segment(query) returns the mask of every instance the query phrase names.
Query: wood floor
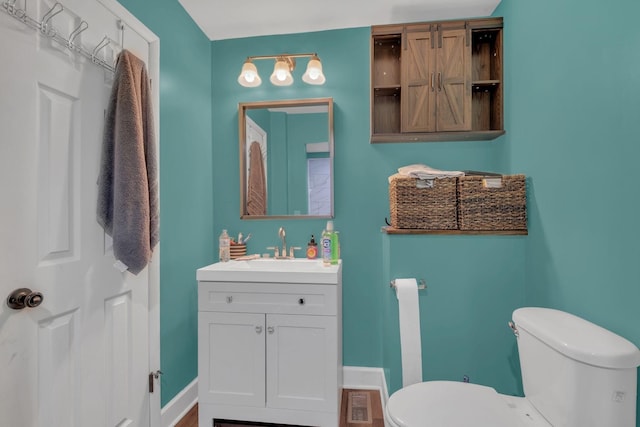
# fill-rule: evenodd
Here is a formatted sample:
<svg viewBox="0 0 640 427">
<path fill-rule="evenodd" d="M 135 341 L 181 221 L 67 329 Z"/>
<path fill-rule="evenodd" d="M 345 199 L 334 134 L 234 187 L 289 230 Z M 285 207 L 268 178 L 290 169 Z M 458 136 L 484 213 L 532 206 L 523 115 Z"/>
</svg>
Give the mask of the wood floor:
<svg viewBox="0 0 640 427">
<path fill-rule="evenodd" d="M 340 422 L 340 427 L 384 427 L 384 421 L 380 394 L 378 390 L 362 390 L 344 389 L 342 393 L 342 400 Z M 198 406 L 197 403 L 174 427 L 198 427 Z M 235 424 L 234 422 L 233 427 L 254 427 L 261 424 Z M 232 425 L 230 424 L 225 424 L 224 427 Z M 365 408 L 369 406 L 368 410 Z"/>
</svg>

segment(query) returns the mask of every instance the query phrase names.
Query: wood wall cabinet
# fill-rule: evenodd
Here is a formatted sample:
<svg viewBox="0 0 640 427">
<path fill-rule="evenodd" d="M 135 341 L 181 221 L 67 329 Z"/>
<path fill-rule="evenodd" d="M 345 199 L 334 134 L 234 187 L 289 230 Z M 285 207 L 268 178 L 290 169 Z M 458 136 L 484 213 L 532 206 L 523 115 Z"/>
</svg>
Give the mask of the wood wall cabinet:
<svg viewBox="0 0 640 427">
<path fill-rule="evenodd" d="M 372 27 L 371 94 L 371 142 L 395 142 L 493 139 L 503 134 L 502 28 L 503 22 L 502 17 L 464 20 L 377 26 Z"/>
</svg>

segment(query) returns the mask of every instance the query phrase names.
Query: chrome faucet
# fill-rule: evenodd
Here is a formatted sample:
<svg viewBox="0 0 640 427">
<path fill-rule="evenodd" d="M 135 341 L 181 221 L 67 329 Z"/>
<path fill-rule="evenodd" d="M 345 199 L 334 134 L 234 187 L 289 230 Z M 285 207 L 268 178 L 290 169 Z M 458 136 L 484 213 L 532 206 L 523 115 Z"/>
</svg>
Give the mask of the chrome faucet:
<svg viewBox="0 0 640 427">
<path fill-rule="evenodd" d="M 286 233 L 284 227 L 280 227 L 279 230 L 278 235 L 281 240 L 282 244 L 282 248 L 275 246 L 270 246 L 266 248 L 274 251 L 274 258 L 279 259 L 295 259 L 295 250 L 300 250 L 300 247 L 293 246 L 289 247 L 289 252 L 287 256 Z"/>
<path fill-rule="evenodd" d="M 286 241 L 286 233 L 284 228 L 280 226 L 278 234 L 282 242 L 282 252 L 281 250 L 282 256 L 286 256 L 287 252 Z"/>
</svg>

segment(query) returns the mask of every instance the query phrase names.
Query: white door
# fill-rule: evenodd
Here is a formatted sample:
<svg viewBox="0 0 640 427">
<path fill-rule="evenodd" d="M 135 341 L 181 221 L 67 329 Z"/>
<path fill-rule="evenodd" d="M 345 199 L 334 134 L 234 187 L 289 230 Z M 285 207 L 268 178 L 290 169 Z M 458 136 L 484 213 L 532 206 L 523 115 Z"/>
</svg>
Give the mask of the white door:
<svg viewBox="0 0 640 427">
<path fill-rule="evenodd" d="M 337 411 L 337 391 L 339 386 L 336 379 L 337 331 L 337 321 L 335 316 L 284 315 L 275 314 L 267 314 L 267 406 L 273 408 L 284 408 L 315 411 Z"/>
<path fill-rule="evenodd" d="M 157 332 L 157 253 L 151 266 L 136 276 L 116 271 L 109 240 L 96 222 L 97 181 L 104 113 L 110 90 L 112 74 L 47 36 L 43 35 L 6 13 L 7 7 L 0 8 L 0 191 L 0 425 L 15 427 L 149 426 L 156 419 L 157 395 L 150 398 L 148 391 L 148 373 L 158 368 L 149 349 Z M 99 57 L 111 62 L 120 50 L 123 38 L 118 19 L 125 23 L 124 45 L 155 68 L 157 47 L 130 26 L 140 26 L 121 6 L 109 7 L 113 1 L 63 0 L 63 8 L 57 5 L 49 24 L 49 35 L 56 33 L 67 39 L 84 19 L 89 27 L 73 40 L 91 50 L 107 35 L 111 42 L 95 53 Z M 15 288 L 28 288 L 42 293 L 44 300 L 38 307 L 13 310 L 4 301 Z M 11 5 L 39 22 L 55 4 L 46 0 L 9 0 Z"/>
</svg>

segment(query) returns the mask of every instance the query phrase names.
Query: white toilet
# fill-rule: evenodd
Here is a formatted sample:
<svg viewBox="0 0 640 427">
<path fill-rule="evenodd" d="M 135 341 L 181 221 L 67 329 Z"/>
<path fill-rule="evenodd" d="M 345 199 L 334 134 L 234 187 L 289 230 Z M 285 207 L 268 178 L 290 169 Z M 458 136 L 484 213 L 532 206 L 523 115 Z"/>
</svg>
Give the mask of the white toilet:
<svg viewBox="0 0 640 427">
<path fill-rule="evenodd" d="M 525 398 L 498 394 L 492 387 L 449 381 L 432 381 L 414 384 L 397 391 L 390 397 L 385 409 L 387 425 L 391 427 L 581 427 L 635 427 L 637 368 L 640 364 L 640 350 L 629 341 L 607 330 L 576 316 L 553 309 L 531 307 L 514 310 L 512 327 L 517 338 Z"/>
</svg>

